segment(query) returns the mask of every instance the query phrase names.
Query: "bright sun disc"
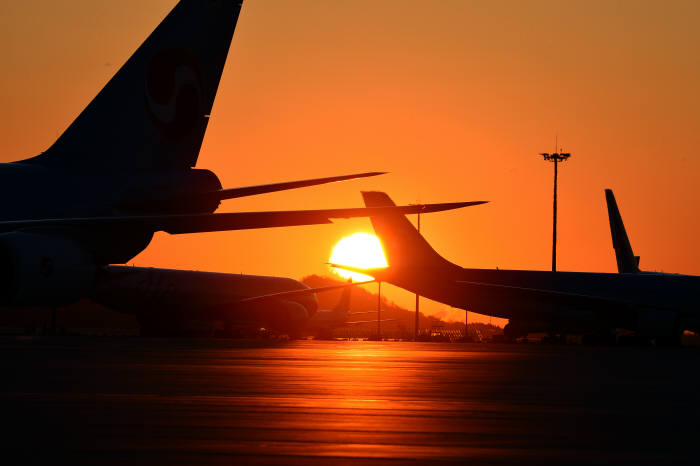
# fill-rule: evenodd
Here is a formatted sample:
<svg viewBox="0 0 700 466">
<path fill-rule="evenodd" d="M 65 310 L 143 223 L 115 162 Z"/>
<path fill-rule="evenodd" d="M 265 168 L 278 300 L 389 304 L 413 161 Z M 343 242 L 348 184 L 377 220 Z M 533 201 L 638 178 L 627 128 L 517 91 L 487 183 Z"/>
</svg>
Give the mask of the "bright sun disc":
<svg viewBox="0 0 700 466">
<path fill-rule="evenodd" d="M 361 268 L 374 268 L 387 267 L 387 263 L 380 243 L 377 237 L 373 235 L 365 233 L 357 233 L 350 236 L 342 238 L 334 247 L 329 261 L 334 264 L 351 266 Z M 358 273 L 335 268 L 333 272 L 345 278 L 351 278 L 355 281 L 361 281 L 372 280 L 372 277 Z"/>
</svg>

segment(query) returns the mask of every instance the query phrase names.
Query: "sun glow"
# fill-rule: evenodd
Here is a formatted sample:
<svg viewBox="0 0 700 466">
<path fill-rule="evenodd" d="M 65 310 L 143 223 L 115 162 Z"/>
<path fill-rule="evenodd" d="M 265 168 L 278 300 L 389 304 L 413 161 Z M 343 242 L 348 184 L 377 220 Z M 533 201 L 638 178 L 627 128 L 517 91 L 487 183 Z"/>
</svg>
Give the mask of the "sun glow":
<svg viewBox="0 0 700 466">
<path fill-rule="evenodd" d="M 377 237 L 373 235 L 365 233 L 357 233 L 350 236 L 342 238 L 334 247 L 330 258 L 331 263 L 361 268 L 374 268 L 387 267 L 387 263 L 380 243 Z M 362 281 L 371 280 L 372 277 L 355 272 L 348 271 L 336 268 L 333 272 L 344 278 L 351 278 L 355 281 Z"/>
</svg>

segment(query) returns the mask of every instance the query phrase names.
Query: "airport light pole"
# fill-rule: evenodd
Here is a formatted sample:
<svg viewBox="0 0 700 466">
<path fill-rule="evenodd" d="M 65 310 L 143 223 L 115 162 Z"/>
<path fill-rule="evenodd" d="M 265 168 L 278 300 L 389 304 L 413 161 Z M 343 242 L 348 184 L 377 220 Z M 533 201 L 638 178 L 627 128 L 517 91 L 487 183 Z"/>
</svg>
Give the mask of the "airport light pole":
<svg viewBox="0 0 700 466">
<path fill-rule="evenodd" d="M 417 341 L 418 337 L 419 329 L 419 308 L 420 296 L 417 292 L 415 295 L 415 310 L 414 333 L 414 341 Z M 419 234 L 420 232 L 421 222 L 420 211 L 417 215 L 417 230 Z"/>
<path fill-rule="evenodd" d="M 465 309 L 465 326 L 464 341 L 467 342 L 469 341 L 468 326 L 468 313 L 469 311 Z"/>
<path fill-rule="evenodd" d="M 381 341 L 381 281 L 378 281 L 378 291 L 377 312 L 377 341 Z"/>
<path fill-rule="evenodd" d="M 566 161 L 571 155 L 570 153 L 562 153 L 560 149 L 558 153 L 555 146 L 555 153 L 539 153 L 543 157 L 545 161 L 554 162 L 554 180 L 553 203 L 553 225 L 552 248 L 552 271 L 556 273 L 556 262 L 557 222 L 557 189 L 558 167 L 558 163 Z"/>
</svg>

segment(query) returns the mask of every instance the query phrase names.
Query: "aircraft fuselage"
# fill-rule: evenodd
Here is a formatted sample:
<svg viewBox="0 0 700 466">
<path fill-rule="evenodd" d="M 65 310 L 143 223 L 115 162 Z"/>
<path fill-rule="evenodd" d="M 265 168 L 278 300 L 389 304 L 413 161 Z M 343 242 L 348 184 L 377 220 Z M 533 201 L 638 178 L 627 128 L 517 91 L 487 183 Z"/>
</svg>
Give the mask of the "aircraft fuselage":
<svg viewBox="0 0 700 466">
<path fill-rule="evenodd" d="M 0 163 L 0 194 L 6 201 L 0 207 L 0 217 L 5 221 L 33 219 L 107 217 L 118 215 L 142 215 L 208 213 L 215 211 L 220 202 L 214 198 L 202 195 L 221 189 L 221 184 L 215 174 L 209 170 L 191 169 L 176 171 L 158 171 L 126 172 L 51 168 L 30 163 Z M 65 235 L 78 240 L 93 256 L 97 264 L 125 263 L 142 251 L 150 242 L 153 232 L 130 228 L 123 231 L 108 230 L 66 231 Z"/>
<path fill-rule="evenodd" d="M 388 271 L 382 279 L 395 285 L 433 300 L 481 314 L 515 320 L 581 326 L 587 319 L 594 325 L 608 325 L 613 327 L 636 328 L 640 326 L 640 313 L 652 320 L 675 320 L 677 316 L 687 324 L 686 328 L 697 326 L 700 309 L 700 277 L 688 275 L 655 273 L 628 274 L 477 269 L 460 268 L 455 266 L 428 268 L 404 273 L 399 269 Z M 572 295 L 561 299 L 543 294 L 539 296 L 522 289 L 550 290 L 557 293 Z M 602 299 L 594 305 L 587 299 L 576 300 L 576 296 L 595 296 Z M 489 284 L 487 286 L 474 286 L 469 283 Z M 492 285 L 502 285 L 510 288 L 496 287 Z M 610 298 L 611 302 L 605 302 L 605 298 Z"/>
<path fill-rule="evenodd" d="M 289 278 L 195 271 L 121 266 L 107 266 L 99 270 L 91 299 L 119 312 L 136 315 L 145 326 L 186 327 L 191 320 L 218 321 L 225 325 L 241 324 L 269 328 L 289 334 L 297 333 L 317 309 L 318 305 L 314 294 L 299 295 L 258 303 L 243 302 L 247 298 L 281 292 L 308 289 L 303 283 Z"/>
</svg>

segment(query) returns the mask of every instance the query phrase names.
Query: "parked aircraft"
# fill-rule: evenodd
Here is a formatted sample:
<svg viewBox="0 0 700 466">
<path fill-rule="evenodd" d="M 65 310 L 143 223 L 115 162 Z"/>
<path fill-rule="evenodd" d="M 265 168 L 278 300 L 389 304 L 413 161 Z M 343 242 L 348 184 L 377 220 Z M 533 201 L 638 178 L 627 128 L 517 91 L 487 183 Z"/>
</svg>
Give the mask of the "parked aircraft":
<svg viewBox="0 0 700 466">
<path fill-rule="evenodd" d="M 224 189 L 213 171 L 193 168 L 196 163 L 242 2 L 181 0 L 169 14 L 47 151 L 19 162 L 0 164 L 0 194 L 5 201 L 0 209 L 1 306 L 63 306 L 86 296 L 104 296 L 110 286 L 119 287 L 121 300 L 130 300 L 131 306 L 138 309 L 143 293 L 138 292 L 142 277 L 165 276 L 183 294 L 188 282 L 197 283 L 188 299 L 194 304 L 188 310 L 197 313 L 196 297 L 217 293 L 220 287 L 235 286 L 242 289 L 239 299 L 260 292 L 304 287 L 301 283 L 275 277 L 225 276 L 197 272 L 133 269 L 125 270 L 107 265 L 125 263 L 146 248 L 156 230 L 175 234 L 330 223 L 332 218 L 359 217 L 385 213 L 387 209 L 335 209 L 296 211 L 214 213 L 221 200 L 379 174 L 374 172 L 229 189 Z M 398 208 L 402 212 L 431 212 L 469 205 L 452 203 Z M 278 305 L 295 310 L 284 318 L 291 319 L 307 301 L 292 300 Z M 305 313 L 310 314 L 316 309 L 310 304 Z"/>
<path fill-rule="evenodd" d="M 227 332 L 234 328 L 247 327 L 272 329 L 278 333 L 297 336 L 310 317 L 316 312 L 318 305 L 313 289 L 296 280 L 280 277 L 122 266 L 103 266 L 99 272 L 100 277 L 89 297 L 94 301 L 115 311 L 135 315 L 140 322 L 142 336 L 208 335 L 215 327 Z M 244 300 L 274 294 L 274 299 L 246 301 Z M 291 290 L 299 293 L 284 294 Z"/>
<path fill-rule="evenodd" d="M 352 286 L 347 286 L 343 291 L 339 300 L 334 309 L 319 309 L 308 321 L 305 330 L 306 332 L 319 338 L 331 338 L 333 329 L 340 327 L 346 324 L 350 315 L 350 309 Z"/>
<path fill-rule="evenodd" d="M 377 324 L 377 311 L 355 312 L 350 312 L 350 301 L 352 290 L 352 286 L 347 286 L 343 291 L 340 299 L 334 308 L 326 310 L 322 309 L 317 311 L 309 320 L 305 329 L 306 333 L 322 339 L 332 338 L 333 330 L 343 327 L 348 327 L 366 324 Z M 358 285 L 376 282 L 374 280 L 355 283 Z M 393 322 L 397 319 L 383 319 L 379 322 Z M 358 318 L 369 319 L 371 320 L 357 320 Z M 348 282 L 351 284 L 352 280 Z"/>
<path fill-rule="evenodd" d="M 658 345 L 678 344 L 683 330 L 700 331 L 700 276 L 638 272 L 638 260 L 633 254 L 611 191 L 606 192 L 610 214 L 611 230 L 620 273 L 600 273 L 475 269 L 463 268 L 447 260 L 437 253 L 402 214 L 392 214 L 370 219 L 383 246 L 389 266 L 383 269 L 364 269 L 339 265 L 334 266 L 370 275 L 380 281 L 390 283 L 433 300 L 481 314 L 510 319 L 505 329 L 506 337 L 512 339 L 530 332 L 569 333 L 608 335 L 615 329 L 629 329 L 644 338 L 654 339 Z M 394 206 L 393 202 L 384 192 L 362 192 L 366 206 Z"/>
</svg>

